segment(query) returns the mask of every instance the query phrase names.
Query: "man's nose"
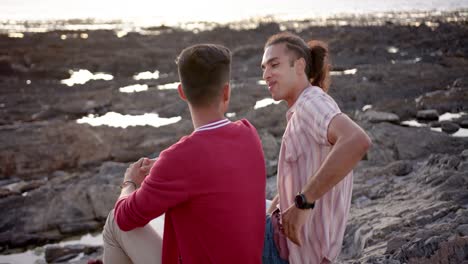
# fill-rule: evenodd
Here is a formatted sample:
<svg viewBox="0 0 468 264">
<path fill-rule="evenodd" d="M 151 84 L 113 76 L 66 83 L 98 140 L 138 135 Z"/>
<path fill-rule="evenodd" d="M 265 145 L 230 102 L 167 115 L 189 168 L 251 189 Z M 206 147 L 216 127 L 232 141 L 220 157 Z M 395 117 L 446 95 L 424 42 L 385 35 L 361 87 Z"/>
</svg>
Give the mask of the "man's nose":
<svg viewBox="0 0 468 264">
<path fill-rule="evenodd" d="M 264 80 L 267 80 L 270 76 L 270 72 L 268 68 L 265 68 L 263 72 L 263 76 L 262 76 Z"/>
</svg>

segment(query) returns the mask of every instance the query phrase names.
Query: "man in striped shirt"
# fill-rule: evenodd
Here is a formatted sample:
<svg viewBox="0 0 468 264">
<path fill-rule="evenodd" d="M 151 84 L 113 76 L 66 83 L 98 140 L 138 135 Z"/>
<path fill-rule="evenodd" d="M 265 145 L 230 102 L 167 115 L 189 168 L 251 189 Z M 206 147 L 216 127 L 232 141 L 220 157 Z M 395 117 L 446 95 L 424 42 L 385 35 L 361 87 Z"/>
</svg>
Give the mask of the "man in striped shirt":
<svg viewBox="0 0 468 264">
<path fill-rule="evenodd" d="M 313 41 L 307 43 L 298 36 L 288 33 L 280 33 L 269 38 L 266 44 L 262 61 L 263 77 L 274 100 L 285 100 L 289 108 L 286 115 L 288 122 L 284 133 L 279 157 L 277 186 L 278 194 L 267 212 L 271 213 L 279 208 L 281 223 L 275 224 L 267 219 L 267 224 L 272 224 L 271 230 L 275 235 L 275 248 L 269 251 L 265 240 L 264 263 L 320 264 L 333 262 L 340 253 L 351 201 L 352 189 L 352 169 L 364 156 L 371 144 L 370 139 L 360 127 L 343 113 L 333 99 L 328 95 L 329 77 L 328 51 L 324 43 Z M 282 233 L 288 238 L 281 244 L 281 234 L 276 233 Z M 276 250 L 276 255 L 270 253 Z M 265 257 L 265 252 L 269 252 Z"/>
</svg>

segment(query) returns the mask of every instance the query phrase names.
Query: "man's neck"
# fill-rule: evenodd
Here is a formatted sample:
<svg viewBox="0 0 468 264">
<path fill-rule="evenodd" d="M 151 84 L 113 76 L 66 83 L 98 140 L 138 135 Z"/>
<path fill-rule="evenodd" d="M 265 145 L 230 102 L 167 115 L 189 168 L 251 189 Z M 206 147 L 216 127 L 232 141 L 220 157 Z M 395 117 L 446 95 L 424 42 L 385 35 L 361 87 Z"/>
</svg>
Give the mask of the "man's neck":
<svg viewBox="0 0 468 264">
<path fill-rule="evenodd" d="M 286 100 L 288 105 L 288 108 L 292 107 L 304 90 L 311 85 L 309 81 L 306 80 L 299 83 L 298 84 L 293 90 L 294 91 L 292 95 L 289 100 Z"/>
<path fill-rule="evenodd" d="M 191 116 L 192 118 L 192 122 L 195 130 L 196 129 L 205 125 L 225 118 L 224 113 L 213 108 L 194 108 L 190 107 Z"/>
</svg>

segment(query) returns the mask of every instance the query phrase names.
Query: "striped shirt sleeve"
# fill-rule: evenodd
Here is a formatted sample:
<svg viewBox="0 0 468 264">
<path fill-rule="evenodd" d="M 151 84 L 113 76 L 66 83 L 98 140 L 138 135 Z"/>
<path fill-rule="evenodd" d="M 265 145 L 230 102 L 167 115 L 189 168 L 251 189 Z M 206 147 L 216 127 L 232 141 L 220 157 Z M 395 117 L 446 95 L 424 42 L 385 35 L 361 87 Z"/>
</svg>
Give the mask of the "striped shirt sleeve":
<svg viewBox="0 0 468 264">
<path fill-rule="evenodd" d="M 331 145 L 328 139 L 328 128 L 332 119 L 341 112 L 335 101 L 327 94 L 308 95 L 305 101 L 304 99 L 297 112 L 297 118 L 304 133 L 312 138 L 319 144 L 329 146 Z"/>
</svg>

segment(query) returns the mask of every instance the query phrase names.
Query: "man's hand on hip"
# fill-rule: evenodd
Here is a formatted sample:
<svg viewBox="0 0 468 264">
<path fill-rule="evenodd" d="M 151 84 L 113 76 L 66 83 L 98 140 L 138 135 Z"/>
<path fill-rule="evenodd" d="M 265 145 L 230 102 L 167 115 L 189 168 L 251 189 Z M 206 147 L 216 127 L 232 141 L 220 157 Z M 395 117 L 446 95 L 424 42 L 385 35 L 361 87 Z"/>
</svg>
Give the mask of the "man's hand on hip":
<svg viewBox="0 0 468 264">
<path fill-rule="evenodd" d="M 286 211 L 282 212 L 282 224 L 285 235 L 294 243 L 300 246 L 302 245 L 302 228 L 306 221 L 309 213 L 310 214 L 311 210 L 305 209 L 299 209 L 294 204 L 289 207 Z"/>
</svg>

